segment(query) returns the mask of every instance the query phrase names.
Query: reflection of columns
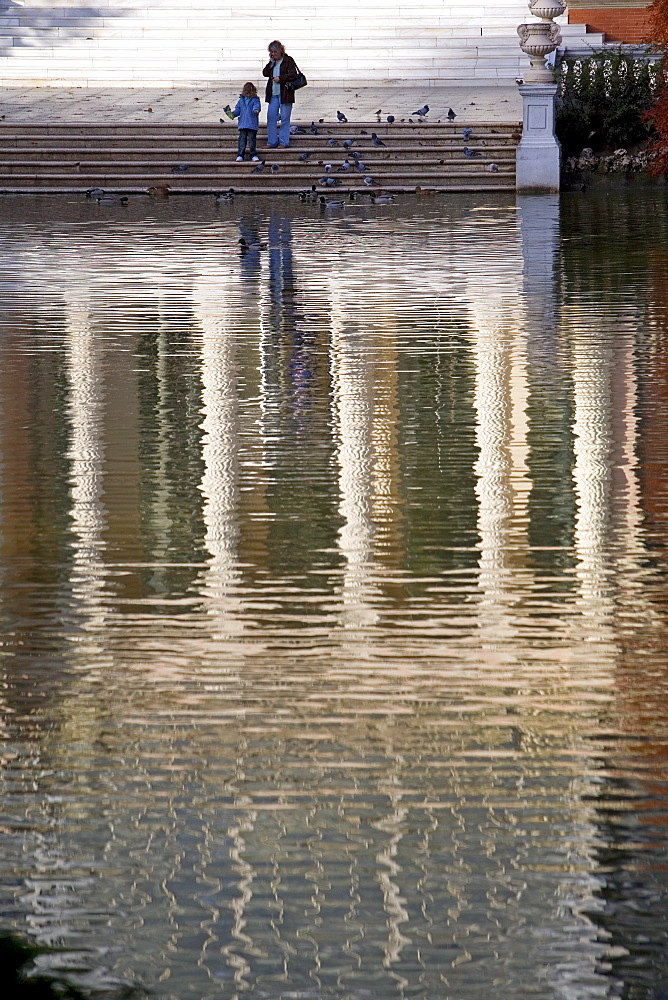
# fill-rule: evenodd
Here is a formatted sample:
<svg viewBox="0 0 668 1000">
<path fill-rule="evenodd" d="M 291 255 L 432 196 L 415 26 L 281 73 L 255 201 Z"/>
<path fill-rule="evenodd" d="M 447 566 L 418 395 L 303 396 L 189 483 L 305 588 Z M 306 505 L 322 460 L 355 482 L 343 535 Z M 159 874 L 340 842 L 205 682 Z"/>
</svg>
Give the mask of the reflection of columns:
<svg viewBox="0 0 668 1000">
<path fill-rule="evenodd" d="M 202 419 L 202 457 L 204 469 L 200 488 L 204 497 L 203 519 L 205 526 L 204 544 L 211 555 L 202 588 L 210 613 L 224 618 L 224 632 L 230 632 L 234 612 L 239 610 L 240 598 L 236 593 L 239 581 L 238 556 L 237 552 L 239 537 L 238 514 L 238 460 L 239 438 L 234 332 L 230 325 L 220 285 L 216 283 L 211 289 L 201 285 L 195 314 L 202 331 L 201 349 Z"/>
<path fill-rule="evenodd" d="M 592 639 L 596 634 L 593 617 L 601 639 L 605 638 L 621 594 L 625 590 L 627 599 L 634 601 L 635 579 L 639 571 L 637 556 L 643 549 L 637 453 L 637 379 L 631 333 L 622 341 L 620 328 L 614 346 L 576 334 L 573 350 L 574 419 L 574 459 L 573 478 L 577 504 L 574 535 L 581 610 L 586 619 L 583 626 Z"/>
<path fill-rule="evenodd" d="M 233 920 L 230 935 L 234 940 L 221 949 L 233 971 L 235 996 L 245 993 L 250 987 L 251 967 L 243 952 L 252 954 L 258 946 L 245 931 L 246 923 L 245 913 L 253 898 L 253 885 L 256 875 L 255 867 L 244 857 L 246 849 L 246 843 L 243 835 L 254 831 L 257 815 L 255 811 L 247 811 L 237 819 L 234 825 L 227 829 L 227 833 L 231 841 L 230 852 L 231 863 L 238 875 L 237 894 L 231 901 Z"/>
<path fill-rule="evenodd" d="M 409 811 L 407 807 L 401 805 L 401 795 L 391 794 L 393 809 L 380 820 L 371 823 L 372 827 L 389 834 L 389 841 L 376 854 L 376 860 L 379 866 L 377 876 L 383 897 L 383 903 L 387 918 L 387 925 L 389 930 L 387 944 L 383 946 L 384 953 L 383 966 L 389 968 L 401 960 L 401 951 L 413 941 L 401 932 L 401 925 L 409 922 L 409 914 L 405 907 L 406 899 L 402 895 L 396 878 L 401 872 L 401 867 L 396 860 L 399 846 L 405 835 L 405 824 Z"/>
<path fill-rule="evenodd" d="M 486 308 L 480 304 L 475 307 L 477 333 L 474 346 L 475 378 L 476 442 L 480 453 L 473 469 L 477 473 L 478 525 L 480 553 L 478 583 L 485 611 L 486 624 L 497 628 L 501 621 L 488 620 L 489 612 L 497 605 L 497 612 L 516 601 L 528 557 L 528 509 L 531 486 L 528 467 L 528 433 L 527 410 L 529 394 L 525 334 L 517 332 L 504 314 L 501 302 Z"/>
<path fill-rule="evenodd" d="M 104 451 L 102 424 L 104 412 L 102 368 L 102 353 L 91 329 L 87 304 L 77 301 L 66 303 L 67 319 L 66 350 L 69 391 L 70 442 L 67 456 L 70 460 L 71 530 L 73 538 L 72 549 L 73 556 L 72 589 L 79 605 L 84 608 L 91 624 L 94 616 L 98 622 L 102 616 L 99 602 L 104 585 L 104 564 L 102 558 L 105 518 L 103 502 Z"/>
<path fill-rule="evenodd" d="M 577 506 L 575 522 L 574 543 L 578 560 L 577 573 L 582 598 L 592 614 L 598 615 L 605 606 L 611 612 L 608 552 L 611 487 L 610 457 L 611 453 L 610 404 L 610 382 L 613 359 L 611 350 L 578 336 L 573 348 L 574 422 L 574 460 L 573 477 Z"/>
<path fill-rule="evenodd" d="M 370 581 L 374 534 L 371 516 L 373 489 L 373 454 L 371 440 L 371 426 L 373 415 L 373 389 L 370 383 L 372 369 L 366 352 L 356 350 L 358 335 L 346 336 L 343 332 L 342 308 L 333 281 L 331 311 L 332 328 L 331 349 L 332 382 L 338 433 L 339 495 L 339 512 L 344 522 L 339 533 L 339 548 L 345 560 L 342 594 L 344 622 L 350 626 L 374 623 L 378 615 L 370 605 L 374 589 Z"/>
</svg>

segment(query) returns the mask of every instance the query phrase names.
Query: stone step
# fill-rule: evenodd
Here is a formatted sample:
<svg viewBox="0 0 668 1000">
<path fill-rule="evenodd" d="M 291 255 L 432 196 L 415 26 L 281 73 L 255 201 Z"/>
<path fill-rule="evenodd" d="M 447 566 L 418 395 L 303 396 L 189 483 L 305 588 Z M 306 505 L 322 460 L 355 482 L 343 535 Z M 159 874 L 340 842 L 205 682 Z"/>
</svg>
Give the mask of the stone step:
<svg viewBox="0 0 668 1000">
<path fill-rule="evenodd" d="M 165 182 L 155 178 L 140 177 L 126 178 L 120 183 L 113 177 L 105 178 L 102 186 L 100 177 L 91 178 L 86 185 L 73 184 L 70 178 L 59 175 L 43 175 L 38 177 L 28 174 L 12 176 L 10 184 L 8 179 L 0 178 L 0 194 L 35 193 L 81 193 L 100 184 L 108 193 L 129 194 L 146 194 L 149 187 Z M 410 193 L 420 187 L 439 192 L 513 191 L 515 187 L 515 172 L 489 174 L 469 171 L 438 178 L 407 177 L 405 183 L 389 182 L 380 184 L 374 189 L 378 192 L 399 192 Z M 278 183 L 272 174 L 263 182 L 260 175 L 242 186 L 238 185 L 233 188 L 237 194 L 296 194 L 305 189 L 298 184 Z M 185 185 L 169 184 L 170 194 L 217 193 L 230 187 L 225 178 L 216 175 L 199 177 L 196 182 Z M 322 190 L 325 197 L 346 197 L 351 191 L 368 194 L 370 189 L 362 186 Z"/>
<path fill-rule="evenodd" d="M 385 123 L 337 123 L 320 124 L 320 135 L 296 135 L 290 149 L 258 151 L 269 163 L 259 174 L 250 162 L 236 163 L 236 132 L 215 126 L 176 126 L 186 132 L 175 135 L 173 126 L 101 126 L 62 125 L 0 126 L 0 190 L 84 190 L 97 186 L 116 191 L 135 191 L 162 184 L 179 191 L 226 190 L 229 186 L 241 191 L 307 189 L 325 174 L 324 164 L 331 162 L 336 169 L 346 155 L 344 148 L 327 146 L 328 137 L 355 138 L 357 147 L 379 187 L 410 191 L 422 182 L 447 191 L 457 184 L 479 185 L 482 190 L 514 185 L 516 148 L 520 124 L 476 126 L 468 143 L 481 154 L 474 159 L 465 156 L 461 126 L 443 123 L 396 126 Z M 365 190 L 363 176 L 353 169 L 346 173 L 333 169 L 330 175 L 340 183 L 329 191 Z M 383 136 L 386 146 L 376 148 L 369 143 L 371 130 Z M 70 144 L 73 134 L 95 144 L 89 148 Z M 314 153 L 308 161 L 298 159 L 301 150 Z M 187 171 L 172 171 L 178 163 L 188 163 Z M 144 145 L 132 146 L 123 137 L 131 137 Z M 498 164 L 498 172 L 488 173 L 489 162 Z M 208 144 L 202 147 L 202 135 L 207 136 Z M 175 141 L 164 144 L 165 134 Z"/>
<path fill-rule="evenodd" d="M 0 177 L 30 172 L 36 175 L 59 172 L 94 178 L 97 184 L 101 175 L 114 175 L 120 177 L 139 174 L 148 177 L 175 178 L 171 166 L 163 161 L 93 161 L 74 164 L 70 161 L 54 160 L 34 161 L 18 160 L 14 161 L 0 160 Z M 460 152 L 443 157 L 441 161 L 416 158 L 371 163 L 366 161 L 369 174 L 375 177 L 394 176 L 418 173 L 423 176 L 434 174 L 439 176 L 444 173 L 444 166 L 449 170 L 470 169 L 472 161 Z M 204 173 L 226 174 L 232 178 L 247 174 L 255 165 L 250 162 L 240 163 L 231 158 L 227 160 L 192 162 L 187 173 L 188 180 Z M 301 183 L 312 183 L 324 175 L 324 161 L 313 164 L 278 164 L 282 174 L 299 179 Z M 475 162 L 476 167 L 483 167 L 494 161 L 499 167 L 514 168 L 515 157 L 506 155 L 501 151 L 483 153 Z M 346 174 L 338 172 L 335 165 L 330 175 L 339 179 L 355 178 L 361 184 L 360 174 L 353 169 Z M 277 161 L 267 161 L 266 170 Z"/>
<path fill-rule="evenodd" d="M 9 141 L 29 139 L 39 141 L 47 138 L 54 141 L 71 141 L 75 139 L 105 143 L 112 140 L 123 142 L 185 141 L 189 143 L 204 140 L 219 141 L 227 139 L 236 141 L 237 128 L 231 125 L 208 124 L 135 122 L 129 123 L 76 123 L 54 122 L 8 123 L 0 123 L 0 147 Z M 384 139 L 413 141 L 424 137 L 445 140 L 459 136 L 465 127 L 471 127 L 475 136 L 514 136 L 519 123 L 478 122 L 467 125 L 464 120 L 456 123 L 442 122 L 387 123 L 383 121 L 318 122 L 319 135 L 299 134 L 292 137 L 295 143 L 326 144 L 329 138 L 343 139 L 353 138 L 362 142 L 369 141 L 372 131 Z M 309 129 L 311 123 L 294 118 L 293 124 L 300 128 Z M 264 127 L 259 132 L 264 135 Z"/>
</svg>

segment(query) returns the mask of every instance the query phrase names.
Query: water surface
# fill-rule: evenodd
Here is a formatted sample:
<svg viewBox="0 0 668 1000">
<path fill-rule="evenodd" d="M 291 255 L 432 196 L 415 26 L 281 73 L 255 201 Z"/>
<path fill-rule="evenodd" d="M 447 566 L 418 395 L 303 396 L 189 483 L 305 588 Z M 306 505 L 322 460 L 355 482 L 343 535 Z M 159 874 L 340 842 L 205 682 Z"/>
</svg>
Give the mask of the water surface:
<svg viewBox="0 0 668 1000">
<path fill-rule="evenodd" d="M 135 980 L 166 1000 L 285 998 L 507 1000 L 658 1000 L 668 995 L 666 543 L 667 469 L 668 210 L 662 193 L 557 198 L 457 195 L 325 211 L 292 199 L 243 199 L 219 208 L 209 198 L 133 199 L 125 210 L 77 198 L 3 198 L 0 208 L 0 620 L 3 717 L 0 906 L 3 924 L 60 949 L 48 964 L 72 970 L 89 989 Z M 267 239 L 269 250 L 238 255 L 239 237 Z"/>
</svg>

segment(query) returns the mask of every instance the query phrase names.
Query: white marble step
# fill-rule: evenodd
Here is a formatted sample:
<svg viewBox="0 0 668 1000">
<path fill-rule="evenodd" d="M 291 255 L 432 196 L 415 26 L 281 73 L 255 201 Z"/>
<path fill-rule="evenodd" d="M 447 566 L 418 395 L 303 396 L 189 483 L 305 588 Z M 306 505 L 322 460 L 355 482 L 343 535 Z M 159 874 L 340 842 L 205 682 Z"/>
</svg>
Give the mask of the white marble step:
<svg viewBox="0 0 668 1000">
<path fill-rule="evenodd" d="M 123 6 L 121 0 L 112 7 L 52 6 L 36 2 L 2 11 L 8 0 L 0 0 L 0 83 L 104 85 L 115 86 L 144 84 L 209 86 L 258 77 L 265 58 L 265 38 L 278 35 L 287 41 L 313 84 L 362 86 L 373 82 L 388 85 L 420 80 L 426 86 L 459 79 L 512 79 L 526 70 L 529 62 L 518 46 L 517 23 L 532 19 L 525 5 L 489 0 L 472 10 L 470 5 L 439 6 L 407 0 L 388 6 L 387 0 L 364 0 L 322 15 L 320 7 L 297 4 L 283 14 L 277 0 L 251 9 L 224 7 L 214 0 L 145 0 L 145 7 Z M 561 26 L 575 47 L 601 43 L 601 36 L 585 38 L 582 26 Z"/>
</svg>

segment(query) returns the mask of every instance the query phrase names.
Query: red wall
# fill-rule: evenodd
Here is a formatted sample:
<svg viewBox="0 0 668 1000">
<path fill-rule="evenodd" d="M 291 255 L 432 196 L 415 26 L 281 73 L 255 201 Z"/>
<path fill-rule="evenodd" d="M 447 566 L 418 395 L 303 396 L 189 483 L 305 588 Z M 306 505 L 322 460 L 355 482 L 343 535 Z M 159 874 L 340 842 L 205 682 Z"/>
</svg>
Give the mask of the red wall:
<svg viewBox="0 0 668 1000">
<path fill-rule="evenodd" d="M 569 23 L 587 24 L 591 30 L 605 33 L 607 41 L 616 41 L 630 43 L 638 43 L 644 41 L 647 31 L 647 21 L 645 8 L 586 9 L 569 10 Z"/>
</svg>

